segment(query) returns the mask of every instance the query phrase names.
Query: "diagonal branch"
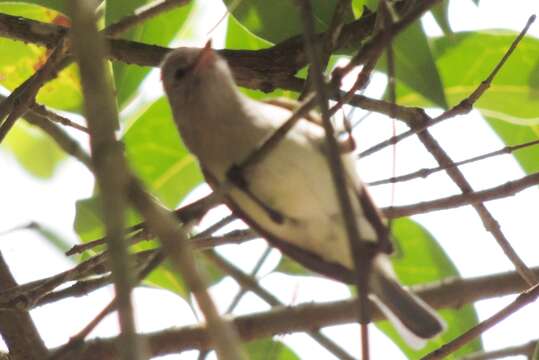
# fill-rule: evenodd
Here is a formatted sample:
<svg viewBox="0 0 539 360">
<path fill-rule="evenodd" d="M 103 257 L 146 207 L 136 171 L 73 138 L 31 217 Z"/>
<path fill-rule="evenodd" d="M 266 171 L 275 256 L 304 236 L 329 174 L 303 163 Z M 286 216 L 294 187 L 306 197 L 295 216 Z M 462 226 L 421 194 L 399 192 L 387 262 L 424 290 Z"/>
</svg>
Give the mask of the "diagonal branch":
<svg viewBox="0 0 539 360">
<path fill-rule="evenodd" d="M 4 340 L 9 350 L 9 359 L 21 359 L 36 360 L 46 358 L 48 351 L 35 326 L 28 311 L 10 310 L 6 311 L 0 311 L 0 334 Z M 18 286 L 10 271 L 8 266 L 0 252 L 0 287 L 5 289 Z"/>
<path fill-rule="evenodd" d="M 391 218 L 403 217 L 433 211 L 442 210 L 467 205 L 473 205 L 482 204 L 483 202 L 502 198 L 510 196 L 535 185 L 539 184 L 539 173 L 534 173 L 492 188 L 480 191 L 474 192 L 473 191 L 443 198 L 409 205 L 384 208 L 383 212 L 386 217 Z"/>
<path fill-rule="evenodd" d="M 458 115 L 462 115 L 471 111 L 474 105 L 484 93 L 491 86 L 492 82 L 500 70 L 505 64 L 520 42 L 529 30 L 529 28 L 537 17 L 533 14 L 528 20 L 524 28 L 514 40 L 506 52 L 488 76 L 468 97 L 452 108 L 446 111 L 437 117 L 433 119 L 428 118 L 429 122 L 425 122 L 420 126 L 413 126 L 408 122 L 411 129 L 381 142 L 363 151 L 360 156 L 367 156 L 379 151 L 388 146 L 393 145 L 407 138 L 443 121 L 454 117 Z M 418 118 L 421 118 L 421 114 L 418 113 Z"/>
<path fill-rule="evenodd" d="M 440 360 L 445 358 L 450 354 L 456 351 L 469 342 L 479 336 L 484 332 L 516 312 L 527 305 L 535 301 L 539 296 L 539 285 L 536 285 L 518 296 L 514 301 L 492 316 L 470 329 L 453 340 L 449 342 L 422 358 L 422 360 Z"/>
<path fill-rule="evenodd" d="M 64 61 L 68 47 L 67 41 L 62 36 L 58 41 L 54 49 L 45 63 L 39 70 L 16 89 L 4 100 L 0 104 L 0 144 L 20 116 L 22 116 L 27 112 L 29 107 L 33 104 L 35 97 L 43 84 L 55 76 L 56 72 Z"/>
<path fill-rule="evenodd" d="M 537 277 L 531 272 L 527 266 L 512 247 L 505 235 L 502 231 L 499 224 L 490 212 L 482 202 L 476 202 L 471 204 L 478 214 L 486 230 L 491 233 L 505 254 L 528 284 L 532 287 L 537 281 Z M 464 194 L 469 194 L 473 192 L 473 189 L 462 173 L 459 168 L 451 167 L 452 160 L 429 132 L 426 129 L 418 134 L 419 139 L 438 162 L 443 167 L 447 168 L 446 172 Z"/>
<path fill-rule="evenodd" d="M 500 149 L 491 152 L 476 156 L 460 161 L 455 162 L 451 164 L 451 167 L 457 167 L 490 158 L 499 155 L 510 154 L 518 150 L 537 145 L 539 145 L 539 140 L 535 140 L 524 143 L 510 146 L 505 146 Z M 369 182 L 368 185 L 373 186 L 398 182 L 407 181 L 418 178 L 425 178 L 437 172 L 448 169 L 446 167 L 438 166 L 431 168 L 423 168 L 419 170 L 402 175 L 380 180 Z"/>
</svg>

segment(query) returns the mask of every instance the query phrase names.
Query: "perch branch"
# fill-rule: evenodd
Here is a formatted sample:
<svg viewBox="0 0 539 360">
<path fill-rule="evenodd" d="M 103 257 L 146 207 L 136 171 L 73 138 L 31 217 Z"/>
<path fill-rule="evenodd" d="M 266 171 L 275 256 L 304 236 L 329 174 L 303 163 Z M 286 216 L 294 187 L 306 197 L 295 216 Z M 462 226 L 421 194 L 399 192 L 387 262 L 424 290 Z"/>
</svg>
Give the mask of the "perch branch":
<svg viewBox="0 0 539 360">
<path fill-rule="evenodd" d="M 312 304 L 303 304 L 292 307 L 278 307 L 269 311 L 236 317 L 234 321 L 244 341 L 293 332 L 308 331 L 314 328 L 343 324 L 357 321 L 357 301 L 349 299 L 335 302 Z M 459 308 L 464 304 L 497 296 L 512 294 L 526 289 L 527 285 L 516 272 L 498 274 L 466 279 L 448 279 L 427 286 L 411 287 L 417 294 L 435 308 Z M 156 356 L 194 349 L 202 350 L 209 348 L 209 340 L 206 330 L 201 326 L 188 326 L 183 328 L 167 330 L 143 335 L 148 340 L 150 355 Z M 103 360 L 114 359 L 115 351 L 113 339 L 98 339 L 88 341 L 84 353 L 80 355 L 79 360 Z M 373 320 L 382 320 L 382 314 L 373 306 Z M 534 268 L 535 273 L 539 273 L 539 268 Z"/>
</svg>

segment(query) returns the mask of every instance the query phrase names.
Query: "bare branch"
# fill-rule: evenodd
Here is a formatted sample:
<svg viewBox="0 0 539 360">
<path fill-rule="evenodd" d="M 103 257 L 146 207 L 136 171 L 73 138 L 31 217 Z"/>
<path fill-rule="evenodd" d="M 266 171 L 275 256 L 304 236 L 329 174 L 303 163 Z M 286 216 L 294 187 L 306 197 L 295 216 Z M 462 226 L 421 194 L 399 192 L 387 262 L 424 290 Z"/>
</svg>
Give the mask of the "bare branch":
<svg viewBox="0 0 539 360">
<path fill-rule="evenodd" d="M 83 0 L 73 1 L 68 2 L 72 24 L 70 35 L 73 42 L 73 50 L 78 62 L 84 97 L 84 108 L 90 135 L 90 144 L 92 151 L 92 160 L 95 176 L 100 189 L 108 249 L 115 291 L 115 301 L 118 310 L 121 333 L 120 339 L 121 359 L 128 360 L 144 359 L 142 347 L 136 333 L 131 293 L 134 280 L 133 275 L 130 271 L 130 259 L 124 239 L 124 214 L 127 202 L 128 171 L 121 144 L 115 139 L 115 131 L 119 120 L 114 100 L 114 93 L 111 80 L 105 66 L 106 51 L 104 37 L 98 32 L 92 3 Z"/>
<path fill-rule="evenodd" d="M 416 204 L 401 206 L 390 207 L 382 209 L 385 216 L 389 218 L 394 218 L 407 216 L 439 210 L 447 209 L 467 205 L 476 205 L 488 201 L 507 197 L 533 186 L 539 184 L 539 173 L 535 173 L 530 175 L 525 176 L 520 179 L 508 182 L 504 184 L 485 190 L 460 194 L 430 201 L 421 202 Z"/>
<path fill-rule="evenodd" d="M 237 294 L 242 294 L 246 291 L 251 291 L 273 307 L 278 306 L 285 306 L 278 299 L 260 285 L 256 280 L 253 275 L 249 276 L 215 252 L 206 252 L 207 257 L 223 271 L 232 277 L 241 287 L 242 291 Z M 319 331 L 314 331 L 312 330 L 307 332 L 312 338 L 326 348 L 327 350 L 340 359 L 352 360 L 353 358 L 343 349 Z"/>
<path fill-rule="evenodd" d="M 23 311 L 4 310 L 0 312 L 0 333 L 8 348 L 9 352 L 9 358 L 14 360 L 21 359 L 36 360 L 46 358 L 48 351 L 35 326 L 28 311 Z M 8 266 L 0 252 L 0 287 L 5 289 L 18 286 L 10 271 Z"/>
<path fill-rule="evenodd" d="M 184 232 L 178 225 L 176 220 L 164 209 L 155 203 L 152 197 L 144 192 L 139 182 L 132 178 L 130 182 L 130 200 L 133 205 L 143 216 L 152 232 L 159 237 L 174 267 L 183 277 L 193 294 L 207 322 L 207 327 L 217 352 L 222 359 L 229 360 L 239 360 L 245 358 L 238 341 L 236 330 L 225 320 L 220 317 L 215 306 L 206 289 L 206 282 L 195 265 L 191 247 Z"/>
<path fill-rule="evenodd" d="M 357 301 L 352 299 L 318 304 L 309 303 L 290 307 L 277 307 L 265 312 L 235 317 L 234 321 L 244 341 L 293 332 L 308 331 L 315 328 L 355 322 L 357 318 Z M 448 279 L 426 286 L 412 287 L 411 289 L 434 308 L 459 308 L 464 304 L 493 297 L 512 294 L 526 289 L 526 284 L 516 272 L 498 274 L 466 279 Z M 209 345 L 209 339 L 206 330 L 201 326 L 190 326 L 182 328 L 146 334 L 152 357 L 193 349 L 207 349 Z M 88 341 L 84 353 L 80 355 L 79 360 L 103 360 L 114 359 L 115 351 L 112 339 L 98 339 Z M 373 306 L 373 320 L 382 320 L 382 314 Z M 539 273 L 539 268 L 534 268 L 535 273 Z"/>
<path fill-rule="evenodd" d="M 0 104 L 0 141 L 1 143 L 18 118 L 24 115 L 28 110 L 29 106 L 33 104 L 36 95 L 42 85 L 53 77 L 61 66 L 65 59 L 68 45 L 63 37 L 60 39 L 44 65 L 35 73 L 10 94 L 8 98 L 4 99 Z"/>
<path fill-rule="evenodd" d="M 424 357 L 423 360 L 436 360 L 445 358 L 448 355 L 456 351 L 469 342 L 479 336 L 484 332 L 508 317 L 525 306 L 535 301 L 539 296 L 539 285 L 536 286 L 521 294 L 511 303 L 495 314 L 472 328 L 451 341 Z"/>
<path fill-rule="evenodd" d="M 514 40 L 506 52 L 489 75 L 468 97 L 452 108 L 446 111 L 439 116 L 433 119 L 429 119 L 419 126 L 414 126 L 408 123 L 411 129 L 403 133 L 381 142 L 362 152 L 359 156 L 366 156 L 381 150 L 386 147 L 397 143 L 412 135 L 420 133 L 422 131 L 447 119 L 470 112 L 476 102 L 490 86 L 495 77 L 514 51 L 529 29 L 531 25 L 535 20 L 535 15 L 532 15 L 528 20 L 524 28 Z M 419 113 L 420 118 L 422 117 Z"/>
<path fill-rule="evenodd" d="M 332 177 L 333 183 L 343 220 L 353 261 L 354 268 L 359 301 L 358 320 L 361 326 L 361 347 L 362 359 L 366 360 L 370 358 L 369 348 L 368 331 L 367 325 L 370 321 L 370 311 L 368 297 L 368 283 L 373 252 L 368 250 L 368 246 L 361 238 L 354 210 L 350 196 L 344 168 L 329 110 L 327 87 L 324 78 L 320 56 L 314 43 L 314 28 L 312 8 L 309 0 L 300 0 L 299 3 L 301 11 L 304 30 L 305 50 L 309 59 L 311 69 L 310 73 L 311 79 L 322 118 L 322 124 L 326 134 L 327 158 Z M 358 189 L 361 193 L 364 189 Z"/>
<path fill-rule="evenodd" d="M 524 355 L 527 359 L 531 359 L 538 344 L 538 340 L 534 340 L 522 345 L 508 347 L 503 349 L 492 351 L 479 352 L 464 356 L 461 360 L 484 360 L 505 358 L 511 356 Z"/>
<path fill-rule="evenodd" d="M 535 140 L 520 144 L 511 146 L 504 146 L 503 148 L 484 154 L 460 161 L 455 162 L 451 164 L 451 167 L 457 167 L 490 158 L 499 155 L 510 154 L 518 150 L 539 144 L 539 140 Z M 448 169 L 439 165 L 438 167 L 429 168 L 425 168 L 406 174 L 385 179 L 369 182 L 368 185 L 373 186 L 385 184 L 412 180 L 418 178 L 425 178 L 437 172 Z"/>
</svg>

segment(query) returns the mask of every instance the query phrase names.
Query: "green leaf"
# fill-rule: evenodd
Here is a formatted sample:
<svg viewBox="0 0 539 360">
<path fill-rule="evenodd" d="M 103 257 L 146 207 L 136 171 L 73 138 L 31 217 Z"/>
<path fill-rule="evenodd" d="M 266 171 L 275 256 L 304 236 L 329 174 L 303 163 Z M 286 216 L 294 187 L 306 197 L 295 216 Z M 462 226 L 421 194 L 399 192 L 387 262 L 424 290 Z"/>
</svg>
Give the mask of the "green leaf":
<svg viewBox="0 0 539 360">
<path fill-rule="evenodd" d="M 122 35 L 123 38 L 153 45 L 167 46 L 184 24 L 193 7 L 194 1 L 190 1 L 185 5 L 163 13 L 151 19 L 144 22 Z M 121 109 L 128 103 L 136 92 L 140 84 L 150 69 L 135 66 L 118 62 L 113 62 L 113 71 L 118 103 Z M 107 2 L 105 17 L 105 25 L 109 25 L 116 22 L 125 16 L 133 14 L 135 10 L 153 1 L 151 0 L 116 0 Z"/>
<path fill-rule="evenodd" d="M 135 119 L 124 135 L 123 139 L 126 146 L 126 156 L 132 168 L 154 195 L 158 197 L 166 206 L 173 207 L 191 191 L 194 187 L 202 182 L 202 177 L 196 160 L 188 151 L 181 141 L 177 130 L 166 98 L 160 98 Z"/>
<path fill-rule="evenodd" d="M 226 49 L 259 50 L 270 46 L 272 44 L 250 32 L 231 15 L 228 19 L 227 31 L 225 45 Z M 287 91 L 279 89 L 269 93 L 265 93 L 261 91 L 244 88 L 239 89 L 247 95 L 252 98 L 259 100 L 270 98 L 282 97 L 293 98 L 297 98 L 298 93 L 291 91 Z"/>
<path fill-rule="evenodd" d="M 89 198 L 80 200 L 76 202 L 76 214 L 74 224 L 74 228 L 81 240 L 85 242 L 101 238 L 105 235 L 105 230 L 101 205 L 99 195 L 97 195 Z M 133 210 L 128 209 L 125 220 L 126 226 L 130 226 L 140 222 L 140 218 Z"/>
<path fill-rule="evenodd" d="M 66 13 L 66 5 L 65 7 L 66 1 L 64 0 L 1 0 L 0 3 L 3 2 L 18 4 L 25 6 L 32 4 L 38 5 L 46 8 L 54 10 L 59 12 Z M 27 7 L 30 8 L 30 6 Z"/>
<path fill-rule="evenodd" d="M 395 76 L 399 83 L 403 83 L 407 86 L 438 106 L 444 108 L 448 107 L 444 91 L 444 87 L 437 68 L 426 36 L 420 22 L 416 21 L 400 34 L 396 38 L 393 45 Z M 385 70 L 387 67 L 385 55 L 377 67 Z M 401 96 L 401 91 L 399 86 L 396 87 L 397 97 Z"/>
<path fill-rule="evenodd" d="M 539 138 L 539 126 L 527 126 L 517 125 L 487 116 L 486 119 L 495 132 L 498 134 L 505 144 L 510 145 L 516 145 L 538 140 Z M 539 146 L 536 145 L 524 148 L 517 151 L 512 154 L 526 173 L 531 174 L 539 171 Z"/>
<path fill-rule="evenodd" d="M 21 166 L 33 176 L 44 179 L 50 178 L 60 163 L 66 156 L 65 154 L 48 135 L 37 129 L 23 122 L 17 122 L 7 136 L 1 146 L 11 151 Z"/>
<path fill-rule="evenodd" d="M 177 294 L 183 298 L 187 300 L 189 296 L 189 292 L 186 285 L 181 276 L 174 271 L 169 261 L 165 261 L 162 265 L 157 268 L 146 277 L 144 283 L 158 288 L 165 289 L 169 290 Z"/>
<path fill-rule="evenodd" d="M 44 64 L 47 59 L 49 52 L 46 48 L 0 37 L 0 84 L 10 90 L 14 89 L 31 76 Z M 80 112 L 82 101 L 79 78 L 75 65 L 71 65 L 59 73 L 56 79 L 45 84 L 40 90 L 36 98 L 37 102 L 62 110 Z M 63 23 L 70 22 L 65 16 L 54 11 L 39 6 L 28 4 L 0 3 L 0 12 L 12 15 L 19 16 L 44 22 Z"/>
<path fill-rule="evenodd" d="M 432 13 L 436 21 L 446 36 L 452 34 L 452 30 L 449 23 L 448 14 L 449 0 L 444 0 L 439 4 L 435 5 L 431 10 Z"/>
<path fill-rule="evenodd" d="M 409 285 L 437 281 L 444 278 L 458 276 L 458 271 L 448 257 L 428 231 L 412 220 L 405 218 L 401 218 L 392 222 L 392 230 L 396 241 L 397 253 L 392 259 L 395 271 L 402 284 Z M 467 305 L 456 310 L 445 309 L 438 312 L 446 322 L 448 328 L 442 335 L 428 342 L 423 349 L 416 351 L 408 347 L 401 338 L 387 321 L 378 322 L 377 324 L 399 347 L 405 353 L 409 359 L 418 359 L 459 335 L 479 322 L 473 306 Z M 450 355 L 447 359 L 456 359 L 465 354 L 481 350 L 482 346 L 480 340 L 474 340 L 456 352 Z"/>
<path fill-rule="evenodd" d="M 512 145 L 537 139 L 539 134 L 539 68 L 539 40 L 532 37 L 525 37 L 498 74 L 490 87 L 477 102 L 475 107 L 487 118 L 490 125 L 506 143 Z M 506 52 L 517 33 L 505 31 L 458 32 L 451 37 L 436 38 L 433 42 L 433 52 L 445 87 L 445 91 L 450 105 L 455 105 L 470 95 L 489 74 Z M 533 172 L 539 170 L 539 165 L 536 159 L 539 158 L 537 147 L 534 147 L 519 151 L 514 155 L 526 172 Z M 400 104 L 411 106 L 429 106 L 424 98 L 416 92 L 401 86 L 398 100 Z"/>
<path fill-rule="evenodd" d="M 276 271 L 284 273 L 288 275 L 311 276 L 317 276 L 317 274 L 310 271 L 297 262 L 283 255 L 280 260 L 277 266 L 273 271 Z"/>
<path fill-rule="evenodd" d="M 43 224 L 35 224 L 31 228 L 44 238 L 60 252 L 63 254 L 71 248 L 72 244 L 60 234 L 56 231 L 49 227 Z"/>
<path fill-rule="evenodd" d="M 300 359 L 289 347 L 278 341 L 268 339 L 258 340 L 247 343 L 246 348 L 248 354 L 248 358 L 254 360 L 264 360 L 268 359 L 277 360 L 298 360 Z"/>
<path fill-rule="evenodd" d="M 241 0 L 243 1 L 229 0 L 224 0 L 224 2 L 233 16 L 246 28 L 251 32 L 271 43 L 277 43 L 303 32 L 303 25 L 300 10 L 293 1 Z M 313 0 L 311 2 L 315 19 L 315 28 L 318 33 L 327 29 L 331 20 L 337 0 Z M 351 10 L 345 21 L 352 21 L 354 17 Z"/>
<path fill-rule="evenodd" d="M 187 150 L 180 140 L 177 130 L 172 120 L 172 114 L 165 98 L 161 98 L 135 118 L 123 137 L 126 155 L 131 167 L 148 188 L 155 195 L 168 207 L 174 207 L 190 191 L 203 180 L 195 159 Z M 81 239 L 86 241 L 95 239 L 103 236 L 104 232 L 101 220 L 102 216 L 97 197 L 78 201 L 76 209 L 75 228 Z M 135 224 L 139 219 L 133 212 L 129 211 L 127 224 Z"/>
</svg>

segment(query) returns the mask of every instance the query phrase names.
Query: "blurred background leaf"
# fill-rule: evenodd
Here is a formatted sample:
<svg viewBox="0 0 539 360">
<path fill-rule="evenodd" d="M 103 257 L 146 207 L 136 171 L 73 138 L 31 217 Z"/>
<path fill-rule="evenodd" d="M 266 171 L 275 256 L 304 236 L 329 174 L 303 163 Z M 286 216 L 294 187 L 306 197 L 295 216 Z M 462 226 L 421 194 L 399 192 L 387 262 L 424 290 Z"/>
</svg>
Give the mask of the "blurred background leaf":
<svg viewBox="0 0 539 360">
<path fill-rule="evenodd" d="M 271 43 L 278 43 L 291 37 L 302 33 L 303 29 L 303 25 L 299 9 L 294 2 L 286 1 L 246 0 L 239 1 L 235 0 L 223 0 L 232 15 L 246 28 L 251 32 L 261 38 Z M 326 30 L 330 23 L 337 0 L 313 0 L 311 2 L 315 19 L 315 27 L 317 32 Z M 351 10 L 345 18 L 346 23 L 355 19 Z M 355 2 L 355 7 L 358 8 L 362 2 Z"/>
<path fill-rule="evenodd" d="M 61 161 L 66 158 L 66 154 L 61 150 L 51 138 L 40 130 L 19 120 L 15 125 L 0 146 L 10 151 L 25 170 L 33 176 L 43 179 L 51 178 Z"/>
<path fill-rule="evenodd" d="M 439 281 L 445 278 L 458 277 L 459 273 L 449 258 L 438 243 L 426 229 L 411 219 L 404 218 L 392 221 L 392 230 L 395 241 L 396 251 L 392 259 L 395 271 L 402 284 L 411 285 Z M 388 321 L 377 322 L 377 326 L 393 340 L 406 355 L 410 359 L 418 359 L 443 345 L 478 323 L 477 313 L 472 305 L 466 305 L 456 309 L 444 309 L 438 312 L 444 319 L 447 325 L 447 330 L 435 339 L 429 341 L 425 347 L 418 351 L 411 348 L 404 342 Z M 462 355 L 482 350 L 481 340 L 476 339 L 447 357 L 447 359 L 459 359 Z"/>
<path fill-rule="evenodd" d="M 194 1 L 189 1 L 187 4 L 161 14 L 137 26 L 121 35 L 121 38 L 132 40 L 153 45 L 167 46 L 182 28 L 186 21 L 193 7 Z M 150 69 L 146 67 L 140 67 L 113 61 L 112 65 L 119 108 L 126 106 L 136 93 L 138 88 Z M 149 0 L 117 0 L 113 1 L 107 1 L 105 15 L 105 25 L 113 24 L 125 16 L 133 14 L 135 10 L 153 1 Z"/>
<path fill-rule="evenodd" d="M 246 348 L 248 355 L 248 359 L 259 360 L 271 359 L 274 360 L 299 360 L 300 358 L 287 346 L 281 342 L 270 339 L 263 339 L 250 342 L 246 343 Z"/>
<path fill-rule="evenodd" d="M 66 5 L 65 7 L 66 0 L 0 0 L 0 3 L 5 3 L 22 4 L 24 8 L 29 4 L 39 5 L 45 8 L 57 11 L 58 12 L 66 13 Z"/>
<path fill-rule="evenodd" d="M 28 44 L 0 37 L 0 84 L 11 91 L 31 76 L 46 62 L 49 52 L 46 48 L 32 44 Z M 56 79 L 45 84 L 38 93 L 36 100 L 40 103 L 58 109 L 76 112 L 81 112 L 82 98 L 78 74 L 75 65 L 71 65 L 59 73 Z M 0 12 L 12 15 L 20 16 L 44 22 L 53 23 L 64 25 L 69 24 L 69 20 L 63 15 L 55 11 L 36 5 L 17 3 L 6 3 L 0 2 Z"/>
</svg>

